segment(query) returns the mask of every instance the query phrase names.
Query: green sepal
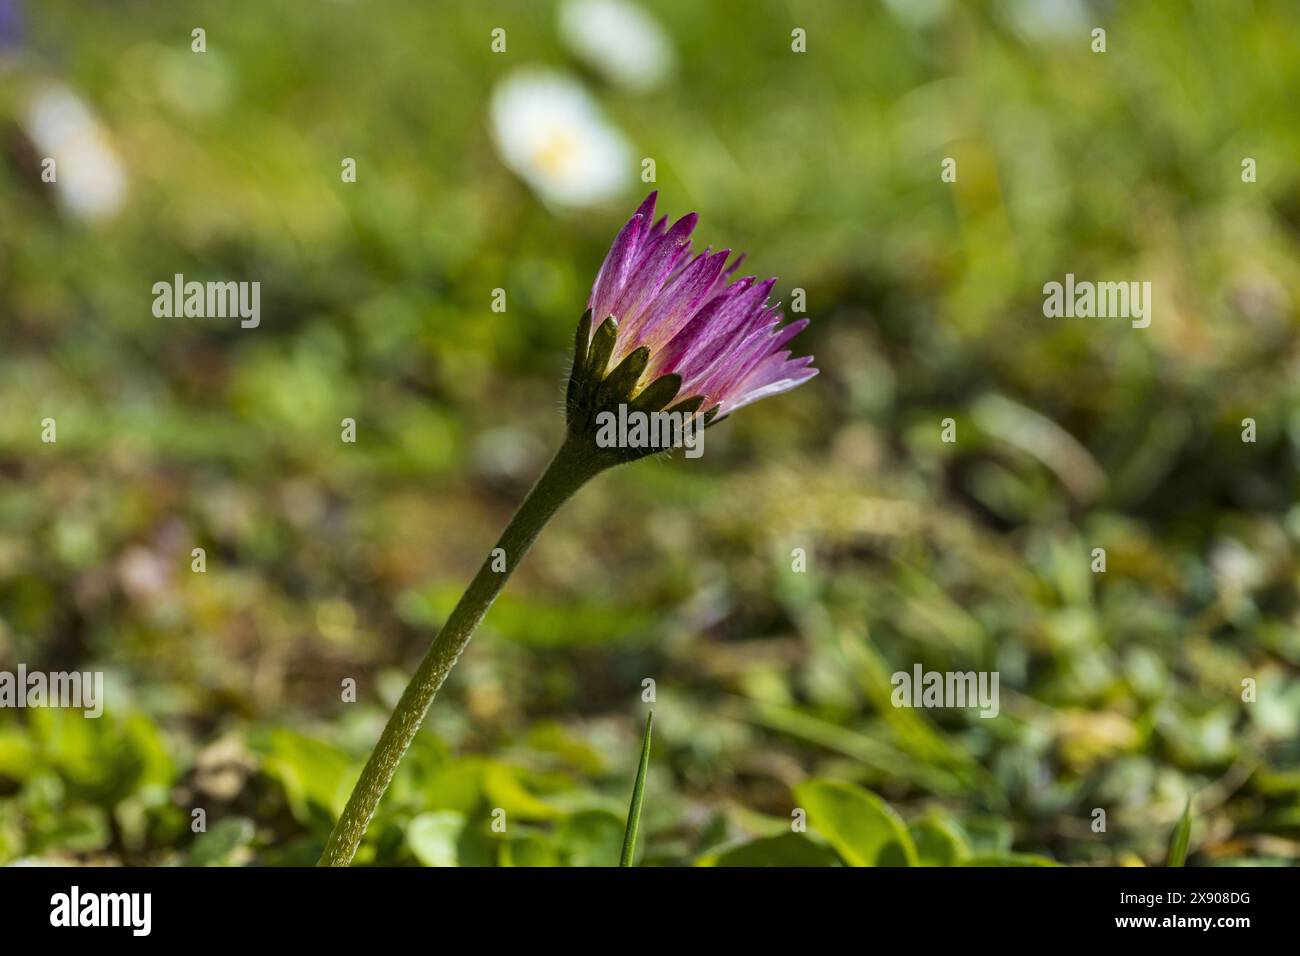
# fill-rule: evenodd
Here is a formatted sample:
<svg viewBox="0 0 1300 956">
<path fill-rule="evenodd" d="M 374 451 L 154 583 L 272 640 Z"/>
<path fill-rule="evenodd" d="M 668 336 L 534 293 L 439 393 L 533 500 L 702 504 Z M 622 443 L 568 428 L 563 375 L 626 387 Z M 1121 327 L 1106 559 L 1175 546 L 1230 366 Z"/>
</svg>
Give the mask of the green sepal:
<svg viewBox="0 0 1300 956">
<path fill-rule="evenodd" d="M 606 377 L 597 390 L 595 406 L 599 407 L 628 402 L 636 385 L 649 362 L 650 348 L 642 346 L 632 352 Z"/>
<path fill-rule="evenodd" d="M 629 404 L 629 410 L 651 413 L 662 410 L 676 397 L 681 385 L 681 376 L 675 373 L 669 373 L 657 378 L 646 386 Z"/>
<path fill-rule="evenodd" d="M 704 401 L 703 396 L 691 396 L 668 407 L 678 396 L 683 380 L 678 373 L 660 375 L 637 392 L 637 387 L 652 357 L 650 348 L 643 346 L 636 348 L 609 371 L 618 336 L 618 321 L 610 315 L 593 330 L 594 314 L 589 310 L 582 316 L 575 334 L 574 361 L 566 392 L 566 410 L 569 433 L 583 442 L 594 442 L 596 419 L 602 411 L 616 412 L 619 406 L 625 404 L 630 412 L 655 413 L 665 411 L 679 413 L 687 420 L 698 412 Z M 621 462 L 628 462 L 670 449 L 666 447 L 649 446 L 644 448 L 593 448 L 594 458 L 602 467 Z M 715 405 L 703 416 L 705 426 L 718 413 L 719 406 Z"/>
<path fill-rule="evenodd" d="M 611 315 L 604 320 L 592 336 L 584 372 L 585 384 L 591 387 L 603 380 L 616 343 L 618 326 L 615 318 Z"/>
<path fill-rule="evenodd" d="M 566 398 L 567 421 L 571 429 L 584 430 L 590 426 L 595 413 L 595 399 L 597 390 L 603 380 L 617 340 L 617 321 L 610 315 L 590 336 L 590 341 L 580 361 L 575 361 Z M 589 312 L 580 323 L 575 350 L 575 359 L 582 346 L 584 326 L 590 326 Z"/>
<path fill-rule="evenodd" d="M 692 415 L 700 408 L 704 401 L 704 397 L 699 395 L 695 395 L 673 405 L 667 409 L 668 413 L 680 413 L 686 416 Z"/>
<path fill-rule="evenodd" d="M 574 352 L 566 393 L 566 410 L 569 418 L 572 419 L 576 400 L 586 364 L 592 323 L 592 310 L 588 309 L 583 315 L 576 330 Z"/>
<path fill-rule="evenodd" d="M 680 413 L 684 423 L 692 417 L 703 403 L 703 396 L 692 396 L 665 409 L 680 388 L 680 375 L 670 374 L 657 379 L 629 404 L 629 411 L 640 411 L 651 413 L 663 411 L 668 414 Z M 654 454 L 671 451 L 677 444 L 665 446 L 652 445 L 642 448 L 630 448 L 612 449 L 618 460 L 626 463 Z M 674 442 L 680 439 L 680 431 L 675 431 Z"/>
</svg>

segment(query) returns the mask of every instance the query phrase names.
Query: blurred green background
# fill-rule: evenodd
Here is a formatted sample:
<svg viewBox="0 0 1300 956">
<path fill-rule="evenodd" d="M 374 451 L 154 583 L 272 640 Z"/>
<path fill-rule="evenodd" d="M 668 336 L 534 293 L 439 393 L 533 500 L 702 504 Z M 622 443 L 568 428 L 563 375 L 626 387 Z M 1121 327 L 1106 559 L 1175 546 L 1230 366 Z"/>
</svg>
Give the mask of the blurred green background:
<svg viewBox="0 0 1300 956">
<path fill-rule="evenodd" d="M 1300 7 L 1291 2 L 642 2 L 663 38 L 654 69 L 630 81 L 591 59 L 550 2 L 0 2 L 0 669 L 104 670 L 109 701 L 99 721 L 70 710 L 0 710 L 0 862 L 311 864 L 405 679 L 562 433 L 561 380 L 590 284 L 613 234 L 650 187 L 671 216 L 699 210 L 698 242 L 748 251 L 747 271 L 780 276 L 779 298 L 805 289 L 819 378 L 711 429 L 703 459 L 652 460 L 603 475 L 558 515 L 491 612 L 443 693 L 371 828 L 358 862 L 440 865 L 613 864 L 637 760 L 647 678 L 654 680 L 656 737 L 640 845 L 645 864 L 853 862 L 851 828 L 882 809 L 853 785 L 889 801 L 926 862 L 1032 854 L 1071 864 L 1160 864 L 1187 797 L 1194 796 L 1190 864 L 1295 863 L 1300 856 L 1300 473 L 1300 122 Z M 500 158 L 513 130 L 493 132 L 492 91 L 530 66 L 555 71 L 591 100 L 598 137 L 625 143 L 627 167 L 599 198 L 561 203 Z M 888 675 L 920 663 L 930 670 L 998 670 L 1002 713 L 892 708 Z M 1065 276 L 1153 283 L 1153 323 L 1043 317 L 1041 286 Z M 261 324 L 153 316 L 153 282 L 186 279 L 261 282 Z M 809 833 L 790 832 L 794 807 L 810 811 Z M 58 158 L 58 183 L 41 181 L 45 155 Z M 944 157 L 957 158 L 957 182 L 939 181 Z M 578 136 L 556 162 L 595 147 Z"/>
</svg>

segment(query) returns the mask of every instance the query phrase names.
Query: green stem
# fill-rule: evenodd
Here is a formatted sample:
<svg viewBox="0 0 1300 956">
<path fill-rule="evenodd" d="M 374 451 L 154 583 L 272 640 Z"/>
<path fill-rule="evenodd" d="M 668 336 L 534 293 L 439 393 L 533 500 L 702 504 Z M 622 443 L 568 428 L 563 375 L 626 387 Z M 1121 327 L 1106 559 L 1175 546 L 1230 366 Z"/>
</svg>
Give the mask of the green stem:
<svg viewBox="0 0 1300 956">
<path fill-rule="evenodd" d="M 629 808 L 620 862 L 621 867 L 632 867 L 650 758 L 653 714 L 652 709 L 647 715 L 640 761 Z"/>
<path fill-rule="evenodd" d="M 402 758 L 422 724 L 433 699 L 471 639 L 474 630 L 547 521 L 587 481 L 607 465 L 597 458 L 592 444 L 569 435 L 520 506 L 494 547 L 504 550 L 505 571 L 493 570 L 494 559 L 490 554 L 447 619 L 406 688 L 365 765 L 343 811 L 327 841 L 318 866 L 349 866 L 367 827 Z"/>
</svg>

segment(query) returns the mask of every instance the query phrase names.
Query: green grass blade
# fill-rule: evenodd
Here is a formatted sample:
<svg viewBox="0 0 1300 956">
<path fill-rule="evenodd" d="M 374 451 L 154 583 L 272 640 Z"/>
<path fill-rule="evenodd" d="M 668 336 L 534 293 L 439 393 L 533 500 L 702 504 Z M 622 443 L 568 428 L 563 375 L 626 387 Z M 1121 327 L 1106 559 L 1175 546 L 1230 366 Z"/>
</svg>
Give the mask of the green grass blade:
<svg viewBox="0 0 1300 956">
<path fill-rule="evenodd" d="M 620 862 L 620 866 L 632 866 L 650 757 L 651 747 L 653 712 L 649 710 L 645 726 L 641 756 L 628 814 Z"/>
<path fill-rule="evenodd" d="M 1189 796 L 1183 813 L 1173 831 L 1171 837 L 1168 858 L 1168 867 L 1184 867 L 1189 845 L 1192 820 L 1190 812 L 1191 800 Z"/>
</svg>

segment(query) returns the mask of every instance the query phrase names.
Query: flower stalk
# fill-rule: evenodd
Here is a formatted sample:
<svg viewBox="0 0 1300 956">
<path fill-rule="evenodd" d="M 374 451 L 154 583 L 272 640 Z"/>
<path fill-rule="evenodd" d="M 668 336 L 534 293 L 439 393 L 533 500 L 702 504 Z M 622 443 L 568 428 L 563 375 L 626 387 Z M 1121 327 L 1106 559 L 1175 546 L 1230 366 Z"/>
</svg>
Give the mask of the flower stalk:
<svg viewBox="0 0 1300 956">
<path fill-rule="evenodd" d="M 570 434 L 523 501 L 495 545 L 506 554 L 505 571 L 494 571 L 490 554 L 447 619 L 406 688 L 368 760 L 341 815 L 329 837 L 318 866 L 349 866 L 369 823 L 400 762 L 422 724 L 431 703 L 468 644 L 479 623 L 548 520 L 584 484 L 603 467 L 590 444 Z"/>
<path fill-rule="evenodd" d="M 692 212 L 668 228 L 666 217 L 651 225 L 657 194 L 651 193 L 617 236 L 601 268 L 575 336 L 572 369 L 565 398 L 567 428 L 565 440 L 496 543 L 506 556 L 505 571 L 494 570 L 491 552 L 445 622 L 400 699 L 328 839 L 319 866 L 349 866 L 378 805 L 436 696 L 488 609 L 545 524 L 580 487 L 604 469 L 666 450 L 677 439 L 662 435 L 648 442 L 607 444 L 598 438 L 600 421 L 619 410 L 647 414 L 664 412 L 708 426 L 753 401 L 793 389 L 817 374 L 809 356 L 793 359 L 786 345 L 808 324 L 806 318 L 785 325 L 779 309 L 766 301 L 776 280 L 730 279 L 742 260 L 726 266 L 731 250 L 691 256 L 690 234 L 698 218 Z M 649 723 L 623 854 L 624 866 L 631 862 L 649 753 Z"/>
</svg>

